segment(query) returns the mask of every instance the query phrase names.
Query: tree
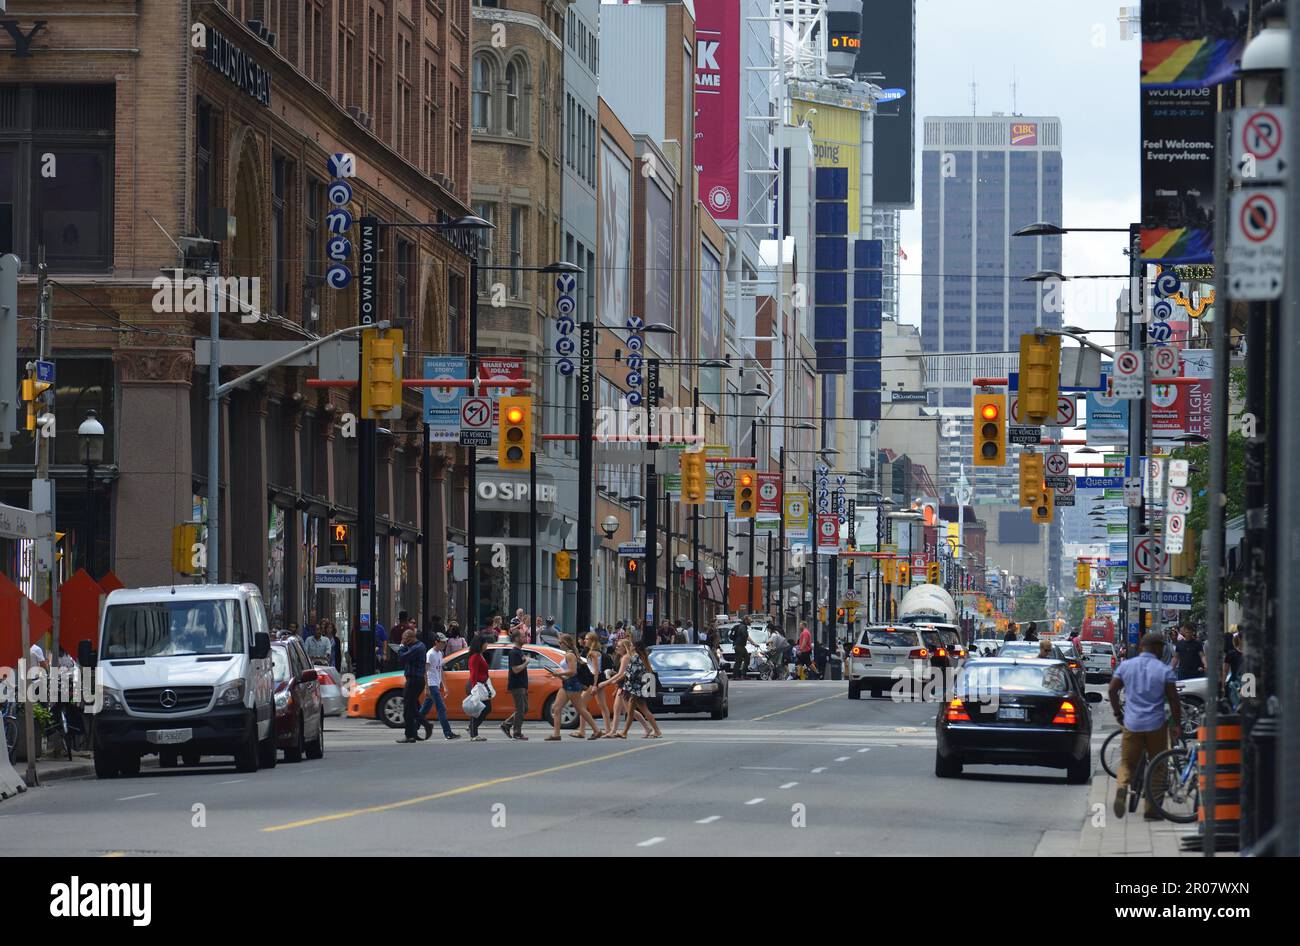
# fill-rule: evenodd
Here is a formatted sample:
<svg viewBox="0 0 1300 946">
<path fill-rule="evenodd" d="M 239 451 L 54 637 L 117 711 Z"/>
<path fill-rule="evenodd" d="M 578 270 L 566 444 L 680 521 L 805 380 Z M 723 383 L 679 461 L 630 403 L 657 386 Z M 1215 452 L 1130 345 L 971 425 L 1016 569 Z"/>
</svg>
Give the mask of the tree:
<svg viewBox="0 0 1300 946">
<path fill-rule="evenodd" d="M 1075 595 L 1069 599 L 1067 606 L 1067 614 L 1066 618 L 1068 627 L 1072 630 L 1077 629 L 1081 629 L 1084 618 L 1086 597 L 1083 595 Z"/>
<path fill-rule="evenodd" d="M 1011 618 L 1016 621 L 1034 621 L 1047 619 L 1046 600 L 1046 587 L 1037 583 L 1027 585 L 1020 590 L 1016 597 L 1015 609 Z"/>
</svg>

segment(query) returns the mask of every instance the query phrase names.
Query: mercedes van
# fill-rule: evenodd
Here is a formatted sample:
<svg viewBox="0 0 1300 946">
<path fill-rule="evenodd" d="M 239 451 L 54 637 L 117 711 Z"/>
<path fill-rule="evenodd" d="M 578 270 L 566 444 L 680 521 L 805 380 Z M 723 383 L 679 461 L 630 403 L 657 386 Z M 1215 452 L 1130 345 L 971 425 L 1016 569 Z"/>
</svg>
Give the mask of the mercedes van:
<svg viewBox="0 0 1300 946">
<path fill-rule="evenodd" d="M 233 756 L 236 769 L 245 773 L 275 766 L 274 685 L 269 629 L 260 592 L 256 586 L 211 584 L 113 590 L 108 596 L 102 614 L 97 657 L 100 699 L 94 726 L 94 768 L 99 779 L 139 773 L 142 756 L 157 752 L 162 765 L 195 764 L 204 756 Z"/>
</svg>

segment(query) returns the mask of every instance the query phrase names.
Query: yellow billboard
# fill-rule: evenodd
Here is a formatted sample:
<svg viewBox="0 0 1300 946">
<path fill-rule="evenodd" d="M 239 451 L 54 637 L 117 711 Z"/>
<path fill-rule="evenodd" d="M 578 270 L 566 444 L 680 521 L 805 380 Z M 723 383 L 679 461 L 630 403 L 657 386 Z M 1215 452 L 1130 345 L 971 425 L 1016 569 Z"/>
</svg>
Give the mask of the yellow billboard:
<svg viewBox="0 0 1300 946">
<path fill-rule="evenodd" d="M 865 112 L 818 102 L 809 102 L 795 99 L 793 103 L 796 122 L 802 121 L 809 109 L 815 112 L 806 119 L 813 132 L 815 167 L 842 167 L 848 169 L 848 225 L 850 237 L 861 231 L 860 216 L 861 197 L 860 192 L 862 138 L 862 122 Z"/>
</svg>

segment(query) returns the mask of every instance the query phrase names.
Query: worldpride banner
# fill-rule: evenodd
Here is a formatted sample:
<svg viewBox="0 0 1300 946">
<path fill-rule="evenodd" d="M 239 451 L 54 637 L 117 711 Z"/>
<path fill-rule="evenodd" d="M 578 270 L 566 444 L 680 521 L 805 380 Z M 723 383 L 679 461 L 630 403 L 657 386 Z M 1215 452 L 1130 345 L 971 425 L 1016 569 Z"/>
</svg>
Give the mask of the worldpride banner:
<svg viewBox="0 0 1300 946">
<path fill-rule="evenodd" d="M 1212 86 L 1232 79 L 1243 51 L 1250 17 L 1251 0 L 1149 0 L 1142 4 L 1142 53 L 1141 68 L 1142 84 L 1147 87 L 1186 88 Z"/>
<path fill-rule="evenodd" d="M 694 97 L 696 138 L 695 152 L 700 191 L 713 218 L 720 221 L 737 221 L 740 199 L 739 176 L 740 4 L 739 0 L 696 0 L 696 46 Z"/>
</svg>

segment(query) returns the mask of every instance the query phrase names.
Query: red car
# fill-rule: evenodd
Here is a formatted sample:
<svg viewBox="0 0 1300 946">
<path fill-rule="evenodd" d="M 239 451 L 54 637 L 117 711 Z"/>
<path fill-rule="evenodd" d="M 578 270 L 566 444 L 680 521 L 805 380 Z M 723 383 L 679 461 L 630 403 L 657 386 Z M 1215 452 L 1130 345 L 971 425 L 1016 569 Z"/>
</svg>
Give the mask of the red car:
<svg viewBox="0 0 1300 946">
<path fill-rule="evenodd" d="M 276 745 L 283 750 L 285 762 L 300 762 L 305 754 L 308 759 L 321 759 L 324 749 L 324 715 L 317 672 L 308 659 L 300 643 L 296 640 L 272 641 L 271 654 L 273 662 Z"/>
</svg>

